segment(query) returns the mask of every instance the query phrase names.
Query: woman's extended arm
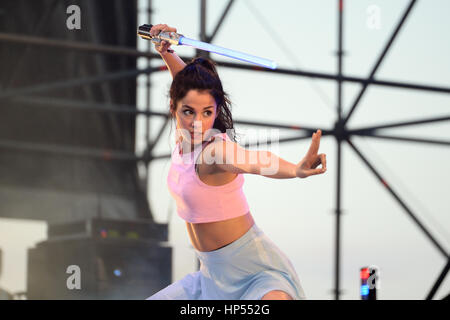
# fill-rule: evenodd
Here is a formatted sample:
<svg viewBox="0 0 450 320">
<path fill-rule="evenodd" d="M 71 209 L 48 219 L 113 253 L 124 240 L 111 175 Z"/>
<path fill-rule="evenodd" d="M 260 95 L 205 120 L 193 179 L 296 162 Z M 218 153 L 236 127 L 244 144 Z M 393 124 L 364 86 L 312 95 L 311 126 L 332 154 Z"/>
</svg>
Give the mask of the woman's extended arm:
<svg viewBox="0 0 450 320">
<path fill-rule="evenodd" d="M 296 178 L 305 178 L 312 175 L 323 174 L 326 170 L 326 154 L 317 154 L 320 141 L 321 132 L 319 129 L 318 132 L 313 134 L 312 143 L 306 155 L 299 163 L 295 164 L 289 162 L 268 151 L 248 150 L 233 142 L 223 141 L 216 141 L 213 145 L 214 147 L 211 152 L 211 160 L 205 159 L 209 163 L 213 163 L 219 170 L 235 173 L 257 174 L 267 177 L 279 179 Z M 316 169 L 321 163 L 323 168 Z M 208 151 L 206 155 L 208 158 Z"/>
<path fill-rule="evenodd" d="M 170 72 L 173 78 L 174 78 L 176 74 L 184 68 L 186 64 L 173 50 L 169 50 L 171 44 L 163 40 L 159 45 L 155 43 L 155 49 L 160 55 L 164 61 Z M 150 31 L 150 35 L 156 35 L 160 33 L 158 32 L 164 31 L 173 32 L 177 32 L 177 29 L 169 26 L 165 24 L 157 24 L 152 27 Z"/>
</svg>

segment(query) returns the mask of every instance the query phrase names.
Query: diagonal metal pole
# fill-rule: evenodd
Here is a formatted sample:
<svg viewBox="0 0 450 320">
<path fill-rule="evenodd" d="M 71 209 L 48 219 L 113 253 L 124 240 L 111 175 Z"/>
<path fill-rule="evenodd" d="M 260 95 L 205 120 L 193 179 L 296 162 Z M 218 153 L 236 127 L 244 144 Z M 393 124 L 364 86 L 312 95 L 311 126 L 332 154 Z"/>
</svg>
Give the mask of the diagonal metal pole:
<svg viewBox="0 0 450 320">
<path fill-rule="evenodd" d="M 261 28 L 264 29 L 268 37 L 272 39 L 273 43 L 279 47 L 279 48 L 284 54 L 291 62 L 295 69 L 299 69 L 303 68 L 302 63 L 299 61 L 298 54 L 293 52 L 289 47 L 283 40 L 283 37 L 280 37 L 277 29 L 272 27 L 269 19 L 266 18 L 258 9 L 258 7 L 253 5 L 250 0 L 242 2 L 248 7 L 248 10 L 257 20 Z M 334 108 L 329 98 L 316 81 L 316 79 L 310 79 L 314 81 L 308 81 L 308 83 L 311 87 L 318 95 L 322 101 L 325 106 L 333 111 Z"/>
<path fill-rule="evenodd" d="M 229 11 L 231 7 L 234 2 L 234 0 L 230 0 L 227 5 L 215 28 L 213 32 L 210 36 L 207 36 L 207 42 L 211 43 L 221 26 Z"/>
<path fill-rule="evenodd" d="M 391 46 L 407 18 L 411 11 L 411 10 L 416 2 L 416 0 L 411 0 L 401 19 L 392 35 L 378 59 L 371 72 L 367 80 L 373 80 L 375 74 L 382 62 Z M 363 85 L 349 112 L 344 120 L 344 124 L 348 122 L 348 121 L 361 99 L 367 88 L 368 84 L 363 84 Z"/>
<path fill-rule="evenodd" d="M 437 291 L 439 287 L 443 281 L 447 274 L 450 268 L 450 256 L 447 257 L 447 262 L 441 273 L 430 291 L 426 298 L 426 300 L 431 300 Z"/>
<path fill-rule="evenodd" d="M 443 246 L 439 243 L 422 223 L 405 203 L 389 185 L 386 181 L 378 172 L 374 167 L 358 149 L 354 145 L 348 137 L 346 140 L 350 146 L 355 152 L 362 160 L 367 166 L 370 170 L 386 188 L 397 201 L 406 212 L 412 219 L 417 226 L 419 227 L 438 250 L 438 251 L 446 257 L 449 256 Z"/>
</svg>

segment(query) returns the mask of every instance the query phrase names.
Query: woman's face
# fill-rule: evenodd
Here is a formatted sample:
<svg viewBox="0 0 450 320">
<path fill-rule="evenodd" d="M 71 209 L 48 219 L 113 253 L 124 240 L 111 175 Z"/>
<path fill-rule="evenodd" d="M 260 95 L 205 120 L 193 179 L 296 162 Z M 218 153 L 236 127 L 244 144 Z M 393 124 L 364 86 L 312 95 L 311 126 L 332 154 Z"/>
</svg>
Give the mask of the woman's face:
<svg viewBox="0 0 450 320">
<path fill-rule="evenodd" d="M 207 130 L 212 129 L 215 119 L 217 116 L 217 106 L 215 100 L 209 92 L 207 91 L 190 90 L 182 100 L 178 101 L 176 108 L 175 116 L 177 124 L 177 130 L 179 130 L 185 141 L 190 141 L 192 145 L 200 143 L 205 139 L 205 134 Z"/>
</svg>

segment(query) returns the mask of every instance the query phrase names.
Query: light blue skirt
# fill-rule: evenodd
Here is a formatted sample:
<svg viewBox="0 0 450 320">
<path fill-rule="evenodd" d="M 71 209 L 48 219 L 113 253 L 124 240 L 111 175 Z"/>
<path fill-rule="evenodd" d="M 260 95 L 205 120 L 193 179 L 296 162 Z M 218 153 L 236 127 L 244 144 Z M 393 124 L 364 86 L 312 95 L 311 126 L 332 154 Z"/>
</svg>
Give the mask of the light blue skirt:
<svg viewBox="0 0 450 320">
<path fill-rule="evenodd" d="M 306 298 L 297 274 L 292 264 L 285 254 L 270 240 L 255 223 L 243 236 L 231 243 L 214 251 L 202 252 L 194 249 L 196 254 L 200 261 L 200 270 L 187 275 L 179 281 L 175 282 L 146 299 L 147 300 L 164 300 L 168 299 L 181 300 L 260 300 L 268 291 L 279 290 L 286 292 L 294 299 L 298 300 Z"/>
</svg>

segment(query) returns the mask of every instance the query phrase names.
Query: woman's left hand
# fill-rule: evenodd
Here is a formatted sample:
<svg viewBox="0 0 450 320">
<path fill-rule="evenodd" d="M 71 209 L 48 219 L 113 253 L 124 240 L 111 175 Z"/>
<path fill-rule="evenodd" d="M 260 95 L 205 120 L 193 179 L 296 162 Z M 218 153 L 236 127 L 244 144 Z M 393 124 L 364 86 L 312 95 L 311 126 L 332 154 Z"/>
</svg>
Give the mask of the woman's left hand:
<svg viewBox="0 0 450 320">
<path fill-rule="evenodd" d="M 296 165 L 296 176 L 300 178 L 305 178 L 309 176 L 319 174 L 323 174 L 326 170 L 326 154 L 318 154 L 319 147 L 320 143 L 321 134 L 322 134 L 321 130 L 317 130 L 313 135 L 311 144 L 309 149 L 307 153 L 303 159 Z M 322 164 L 322 168 L 316 169 L 320 164 Z"/>
</svg>

